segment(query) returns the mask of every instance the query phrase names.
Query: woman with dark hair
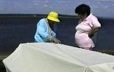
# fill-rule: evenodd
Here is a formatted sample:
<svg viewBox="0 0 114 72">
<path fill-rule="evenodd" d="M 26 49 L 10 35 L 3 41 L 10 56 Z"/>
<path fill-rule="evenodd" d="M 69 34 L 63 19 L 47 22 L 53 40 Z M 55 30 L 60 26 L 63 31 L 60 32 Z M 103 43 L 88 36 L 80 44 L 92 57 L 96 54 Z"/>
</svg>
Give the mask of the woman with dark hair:
<svg viewBox="0 0 114 72">
<path fill-rule="evenodd" d="M 80 4 L 80 5 L 76 7 L 75 12 L 79 17 L 80 19 L 77 26 L 76 26 L 75 41 L 78 47 L 89 50 L 92 50 L 93 46 L 94 48 L 95 46 L 91 38 L 91 36 L 92 38 L 97 31 L 98 31 L 101 26 L 101 25 L 98 20 L 97 17 L 96 18 L 93 14 L 89 13 L 91 12 L 91 9 L 88 5 L 84 4 Z"/>
</svg>

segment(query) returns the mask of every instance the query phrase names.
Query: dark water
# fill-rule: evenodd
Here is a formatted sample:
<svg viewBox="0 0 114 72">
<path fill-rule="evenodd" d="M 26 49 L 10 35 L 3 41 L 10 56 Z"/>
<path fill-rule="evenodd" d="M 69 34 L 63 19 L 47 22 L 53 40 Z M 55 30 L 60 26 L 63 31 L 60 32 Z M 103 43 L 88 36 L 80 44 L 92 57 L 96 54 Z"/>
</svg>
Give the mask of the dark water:
<svg viewBox="0 0 114 72">
<path fill-rule="evenodd" d="M 46 17 L 45 15 L 1 15 L 0 18 L 0 53 L 10 53 L 16 49 L 20 43 L 34 42 L 34 34 L 36 29 L 36 25 L 39 20 L 40 19 Z M 95 50 L 100 51 L 114 51 L 114 23 L 113 25 L 114 21 L 113 19 L 102 18 L 99 18 L 100 23 L 101 21 L 102 27 L 99 32 L 97 36 L 97 39 L 96 46 Z M 74 46 L 75 46 L 74 36 L 75 32 L 75 27 L 78 21 L 78 19 L 76 17 L 72 16 L 60 16 L 60 18 L 61 22 L 59 24 L 58 22 L 57 28 L 57 32 L 58 36 L 57 37 L 61 40 L 63 44 Z"/>
<path fill-rule="evenodd" d="M 0 15 L 0 54 L 4 55 L 5 54 L 9 54 L 13 52 L 18 46 L 21 43 L 34 42 L 34 34 L 36 29 L 36 25 L 39 20 L 40 19 L 46 17 L 45 15 Z M 97 37 L 96 46 L 94 50 L 103 52 L 114 55 L 114 19 L 103 18 L 99 18 L 100 23 L 101 21 L 102 27 L 98 33 Z M 57 24 L 57 37 L 61 40 L 63 44 L 74 46 L 75 46 L 74 36 L 75 32 L 75 26 L 77 25 L 78 19 L 76 17 L 72 16 L 61 16 L 60 18 L 61 22 Z M 5 68 L 2 62 L 2 60 L 0 60 L 0 72 L 5 72 Z"/>
</svg>

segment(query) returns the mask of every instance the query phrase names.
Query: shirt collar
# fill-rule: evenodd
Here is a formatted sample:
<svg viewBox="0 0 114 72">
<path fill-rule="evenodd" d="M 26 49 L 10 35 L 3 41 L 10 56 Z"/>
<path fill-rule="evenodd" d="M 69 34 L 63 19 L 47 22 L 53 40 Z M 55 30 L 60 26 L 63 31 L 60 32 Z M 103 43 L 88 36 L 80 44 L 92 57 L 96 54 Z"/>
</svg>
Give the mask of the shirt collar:
<svg viewBox="0 0 114 72">
<path fill-rule="evenodd" d="M 92 12 L 89 16 L 84 19 L 84 21 L 89 20 L 87 19 L 91 18 L 92 14 Z"/>
</svg>

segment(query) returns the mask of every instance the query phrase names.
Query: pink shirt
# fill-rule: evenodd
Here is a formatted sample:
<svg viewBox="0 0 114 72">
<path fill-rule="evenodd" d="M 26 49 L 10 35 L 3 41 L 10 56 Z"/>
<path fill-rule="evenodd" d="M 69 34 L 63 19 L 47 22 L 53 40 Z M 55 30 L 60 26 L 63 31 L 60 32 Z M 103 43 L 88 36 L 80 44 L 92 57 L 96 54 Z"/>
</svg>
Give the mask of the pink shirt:
<svg viewBox="0 0 114 72">
<path fill-rule="evenodd" d="M 76 43 L 78 46 L 86 49 L 93 48 L 95 46 L 91 38 L 89 38 L 88 33 L 91 32 L 92 28 L 96 28 L 101 27 L 101 25 L 98 20 L 94 15 L 90 14 L 87 18 L 79 23 L 76 27 L 75 39 Z"/>
</svg>

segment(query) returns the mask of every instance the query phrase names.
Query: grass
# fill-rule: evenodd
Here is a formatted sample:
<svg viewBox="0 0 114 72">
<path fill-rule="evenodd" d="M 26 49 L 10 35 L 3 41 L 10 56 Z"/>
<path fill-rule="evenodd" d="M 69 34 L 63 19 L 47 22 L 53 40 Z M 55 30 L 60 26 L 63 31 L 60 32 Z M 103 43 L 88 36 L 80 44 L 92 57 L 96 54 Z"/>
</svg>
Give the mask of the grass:
<svg viewBox="0 0 114 72">
<path fill-rule="evenodd" d="M 1 59 L 0 61 L 0 72 L 6 72 L 5 67 Z"/>
</svg>

